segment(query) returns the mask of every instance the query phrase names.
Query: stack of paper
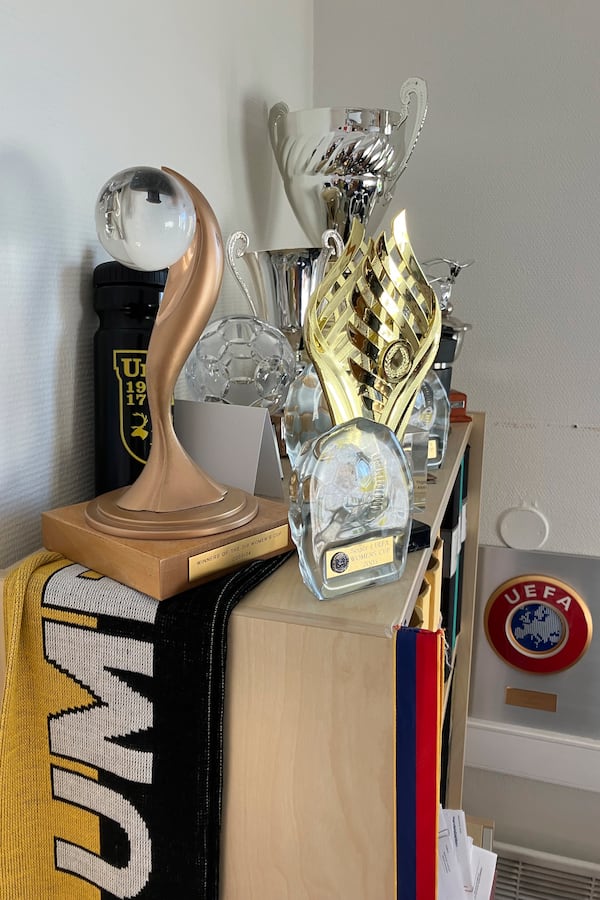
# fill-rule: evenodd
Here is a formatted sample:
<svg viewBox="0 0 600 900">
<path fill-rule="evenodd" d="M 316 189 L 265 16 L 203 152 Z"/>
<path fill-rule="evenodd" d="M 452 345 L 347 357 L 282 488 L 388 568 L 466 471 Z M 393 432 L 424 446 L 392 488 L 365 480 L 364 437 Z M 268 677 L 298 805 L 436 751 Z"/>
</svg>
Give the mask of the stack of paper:
<svg viewBox="0 0 600 900">
<path fill-rule="evenodd" d="M 441 809 L 439 819 L 438 850 L 438 900 L 489 900 L 492 896 L 497 854 L 474 845 L 467 832 L 465 815 L 462 810 L 449 810 Z"/>
</svg>

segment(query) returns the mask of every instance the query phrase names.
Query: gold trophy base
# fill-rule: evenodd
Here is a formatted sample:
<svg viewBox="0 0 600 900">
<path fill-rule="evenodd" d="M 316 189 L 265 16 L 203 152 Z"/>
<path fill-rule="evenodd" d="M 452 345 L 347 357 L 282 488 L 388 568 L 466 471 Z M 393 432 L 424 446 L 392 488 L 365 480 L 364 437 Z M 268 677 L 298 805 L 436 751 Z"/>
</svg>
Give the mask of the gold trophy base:
<svg viewBox="0 0 600 900">
<path fill-rule="evenodd" d="M 118 505 L 119 498 L 126 492 L 124 488 L 101 495 L 88 503 L 85 512 L 85 518 L 90 525 L 106 533 L 122 537 L 160 540 L 190 538 L 226 532 L 246 524 L 256 516 L 258 509 L 258 501 L 255 497 L 239 489 L 228 487 L 225 495 L 217 502 L 180 510 L 161 512 L 142 510 L 131 510 Z"/>
<path fill-rule="evenodd" d="M 85 502 L 42 513 L 42 540 L 46 548 L 60 553 L 68 559 L 159 600 L 165 599 L 192 587 L 232 571 L 256 559 L 266 559 L 293 549 L 289 530 L 287 505 L 279 502 L 260 498 L 255 498 L 259 509 L 250 521 L 225 532 L 216 532 L 199 537 L 181 537 L 176 540 L 125 537 L 99 530 L 97 524 L 91 525 L 86 515 L 90 504 Z"/>
</svg>

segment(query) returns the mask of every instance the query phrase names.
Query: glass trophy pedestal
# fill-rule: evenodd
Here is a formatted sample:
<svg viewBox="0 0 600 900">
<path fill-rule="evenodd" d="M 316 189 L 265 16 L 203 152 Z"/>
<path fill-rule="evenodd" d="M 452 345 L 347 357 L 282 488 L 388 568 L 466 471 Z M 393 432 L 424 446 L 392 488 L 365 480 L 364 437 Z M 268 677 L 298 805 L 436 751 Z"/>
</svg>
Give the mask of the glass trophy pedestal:
<svg viewBox="0 0 600 900">
<path fill-rule="evenodd" d="M 426 430 L 409 424 L 402 438 L 402 446 L 406 454 L 412 474 L 413 482 L 414 511 L 423 511 L 426 506 L 429 435 Z"/>
<path fill-rule="evenodd" d="M 418 393 L 410 420 L 410 425 L 418 427 L 427 431 L 429 436 L 428 449 L 428 467 L 436 469 L 442 465 L 447 445 L 450 421 L 450 404 L 446 390 L 435 371 L 430 370 L 427 374 Z"/>
<path fill-rule="evenodd" d="M 310 361 L 306 363 L 291 385 L 286 400 L 283 417 L 283 434 L 287 454 L 292 468 L 295 468 L 301 450 L 304 444 L 313 440 L 329 431 L 332 426 L 331 416 L 314 366 Z"/>
<path fill-rule="evenodd" d="M 413 485 L 408 461 L 396 436 L 388 427 L 364 418 L 359 418 L 334 427 L 320 438 L 302 445 L 290 483 L 290 526 L 293 539 L 298 548 L 301 575 L 306 585 L 318 599 L 332 598 L 371 586 L 384 584 L 400 578 L 406 564 L 413 508 Z"/>
</svg>

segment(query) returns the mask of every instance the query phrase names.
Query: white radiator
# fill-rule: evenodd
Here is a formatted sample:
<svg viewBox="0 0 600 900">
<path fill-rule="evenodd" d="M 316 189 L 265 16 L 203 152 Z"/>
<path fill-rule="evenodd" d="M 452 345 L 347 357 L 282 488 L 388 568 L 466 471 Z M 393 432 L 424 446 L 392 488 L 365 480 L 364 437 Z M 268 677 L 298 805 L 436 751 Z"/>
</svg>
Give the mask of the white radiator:
<svg viewBox="0 0 600 900">
<path fill-rule="evenodd" d="M 600 900 L 600 865 L 592 863 L 541 852 L 494 841 L 494 852 L 498 854 L 496 871 L 495 900 Z"/>
</svg>

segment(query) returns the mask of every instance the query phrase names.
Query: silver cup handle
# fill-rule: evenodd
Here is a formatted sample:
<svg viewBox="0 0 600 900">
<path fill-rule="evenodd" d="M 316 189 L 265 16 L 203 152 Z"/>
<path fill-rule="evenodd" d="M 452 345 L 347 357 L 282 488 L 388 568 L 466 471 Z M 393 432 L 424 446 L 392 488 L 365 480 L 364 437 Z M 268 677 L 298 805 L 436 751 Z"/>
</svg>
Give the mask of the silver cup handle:
<svg viewBox="0 0 600 900">
<path fill-rule="evenodd" d="M 344 248 L 344 243 L 339 233 L 336 229 L 328 229 L 322 233 L 321 242 L 322 250 L 318 259 L 316 273 L 316 280 L 317 286 L 324 279 L 328 264 L 332 258 L 340 258 Z"/>
<path fill-rule="evenodd" d="M 238 231 L 231 234 L 226 243 L 226 259 L 233 274 L 240 286 L 250 308 L 252 316 L 258 317 L 257 310 L 247 285 L 242 277 L 238 268 L 236 265 L 235 260 L 243 257 L 249 246 L 249 237 L 244 231 Z"/>
<path fill-rule="evenodd" d="M 339 233 L 336 229 L 328 229 L 322 233 L 322 246 L 325 248 L 330 250 L 330 253 L 339 258 L 344 250 L 344 243 Z"/>
<path fill-rule="evenodd" d="M 412 136 L 406 143 L 407 151 L 387 189 L 382 200 L 385 206 L 391 201 L 397 181 L 406 168 L 419 137 L 427 114 L 427 86 L 425 80 L 417 77 L 412 77 L 404 81 L 400 89 L 400 107 L 399 111 L 404 120 L 408 115 L 409 108 L 412 96 L 416 105 L 416 116 Z"/>
<path fill-rule="evenodd" d="M 279 146 L 278 131 L 277 126 L 280 120 L 286 116 L 289 112 L 289 105 L 283 101 L 279 101 L 271 107 L 269 112 L 268 123 L 269 132 L 271 143 L 280 173 L 285 180 L 284 170 L 280 161 Z"/>
</svg>

